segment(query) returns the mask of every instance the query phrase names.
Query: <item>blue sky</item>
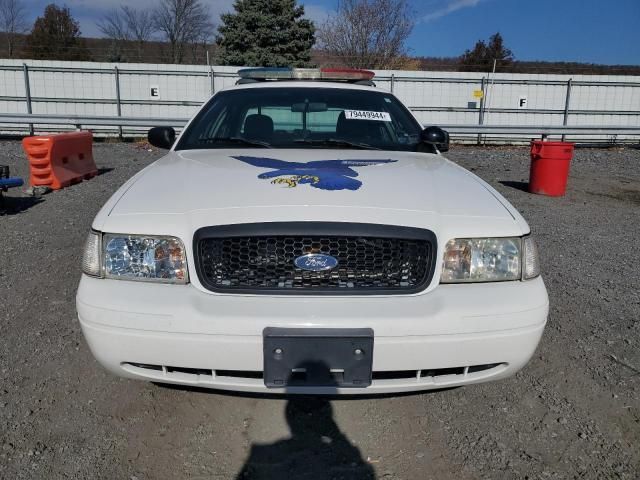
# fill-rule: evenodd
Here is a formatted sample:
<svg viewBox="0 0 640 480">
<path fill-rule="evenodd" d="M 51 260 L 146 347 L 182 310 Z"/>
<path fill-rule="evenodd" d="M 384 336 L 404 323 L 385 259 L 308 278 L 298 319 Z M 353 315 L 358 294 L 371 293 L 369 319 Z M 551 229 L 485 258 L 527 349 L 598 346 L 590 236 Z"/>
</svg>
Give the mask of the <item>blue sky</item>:
<svg viewBox="0 0 640 480">
<path fill-rule="evenodd" d="M 608 64 L 640 64 L 640 0 L 410 0 L 416 15 L 417 23 L 409 41 L 409 46 L 413 55 L 448 57 L 460 55 L 464 50 L 473 46 L 478 39 L 485 39 L 497 31 L 503 35 L 506 45 L 513 50 L 516 58 L 523 60 L 574 61 Z M 55 2 L 70 7 L 74 16 L 79 19 L 83 35 L 100 36 L 95 23 L 104 12 L 121 4 L 124 0 L 67 0 Z M 306 6 L 309 17 L 320 23 L 335 7 L 338 0 L 298 0 Z M 221 13 L 230 9 L 233 0 L 202 0 L 209 6 L 215 18 Z M 24 0 L 33 19 L 38 16 L 51 0 Z M 127 5 L 152 6 L 157 0 L 127 0 Z"/>
</svg>

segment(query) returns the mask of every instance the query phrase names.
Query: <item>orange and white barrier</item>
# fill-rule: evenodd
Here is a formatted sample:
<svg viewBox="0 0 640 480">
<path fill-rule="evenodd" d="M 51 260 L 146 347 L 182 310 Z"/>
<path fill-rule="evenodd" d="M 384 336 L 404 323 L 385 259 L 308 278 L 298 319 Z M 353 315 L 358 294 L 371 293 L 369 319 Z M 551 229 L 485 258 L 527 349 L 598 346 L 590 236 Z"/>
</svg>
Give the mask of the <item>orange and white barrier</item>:
<svg viewBox="0 0 640 480">
<path fill-rule="evenodd" d="M 92 149 L 93 136 L 91 132 L 75 132 L 71 133 L 28 137 L 23 139 L 23 148 L 28 157 L 30 170 L 30 186 L 48 186 L 55 190 L 60 189 L 89 178 L 96 176 L 98 172 L 93 156 Z"/>
</svg>

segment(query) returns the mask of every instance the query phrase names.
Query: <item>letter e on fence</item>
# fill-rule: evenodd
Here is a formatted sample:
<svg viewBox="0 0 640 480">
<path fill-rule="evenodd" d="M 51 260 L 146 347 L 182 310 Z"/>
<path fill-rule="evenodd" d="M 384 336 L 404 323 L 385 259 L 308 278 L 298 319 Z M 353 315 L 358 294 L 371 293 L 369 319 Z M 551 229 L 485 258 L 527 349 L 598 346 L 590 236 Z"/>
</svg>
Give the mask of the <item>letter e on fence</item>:
<svg viewBox="0 0 640 480">
<path fill-rule="evenodd" d="M 151 85 L 150 88 L 150 94 L 151 98 L 159 98 L 159 86 L 155 85 Z"/>
</svg>

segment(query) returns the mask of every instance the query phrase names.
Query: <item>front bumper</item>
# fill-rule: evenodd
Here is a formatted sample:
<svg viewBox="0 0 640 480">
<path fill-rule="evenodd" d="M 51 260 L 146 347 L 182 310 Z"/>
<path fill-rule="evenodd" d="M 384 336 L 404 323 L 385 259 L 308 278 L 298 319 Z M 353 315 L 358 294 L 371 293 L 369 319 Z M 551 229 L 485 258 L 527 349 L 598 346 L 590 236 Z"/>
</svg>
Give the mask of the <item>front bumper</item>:
<svg viewBox="0 0 640 480">
<path fill-rule="evenodd" d="M 297 297 L 222 295 L 204 293 L 190 285 L 166 285 L 99 279 L 83 276 L 77 295 L 78 316 L 91 351 L 104 367 L 121 376 L 161 382 L 239 391 L 273 393 L 327 393 L 368 394 L 402 392 L 448 387 L 505 378 L 520 370 L 532 356 L 543 332 L 548 312 L 548 299 L 542 278 L 524 282 L 458 285 L 440 285 L 428 293 L 410 296 L 374 297 Z M 291 387 L 267 390 L 260 376 L 262 369 L 262 330 L 267 327 L 310 328 L 372 328 L 375 335 L 373 364 L 374 378 L 372 385 L 364 389 Z"/>
</svg>

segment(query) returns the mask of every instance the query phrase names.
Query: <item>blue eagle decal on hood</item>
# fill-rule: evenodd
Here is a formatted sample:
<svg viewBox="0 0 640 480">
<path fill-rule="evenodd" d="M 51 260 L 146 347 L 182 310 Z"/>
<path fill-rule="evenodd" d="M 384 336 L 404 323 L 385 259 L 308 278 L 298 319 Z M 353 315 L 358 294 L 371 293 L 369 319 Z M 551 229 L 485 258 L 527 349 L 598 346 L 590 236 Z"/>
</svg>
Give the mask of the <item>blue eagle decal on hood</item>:
<svg viewBox="0 0 640 480">
<path fill-rule="evenodd" d="M 362 167 L 396 162 L 397 160 L 388 159 L 378 160 L 364 159 L 342 160 L 323 160 L 307 162 L 289 162 L 281 160 L 263 157 L 241 156 L 235 156 L 234 158 L 253 166 L 273 170 L 257 176 L 261 179 L 273 179 L 270 183 L 292 188 L 302 184 L 308 184 L 313 187 L 324 190 L 357 190 L 362 186 L 362 182 L 354 178 L 359 176 L 353 167 Z"/>
</svg>

